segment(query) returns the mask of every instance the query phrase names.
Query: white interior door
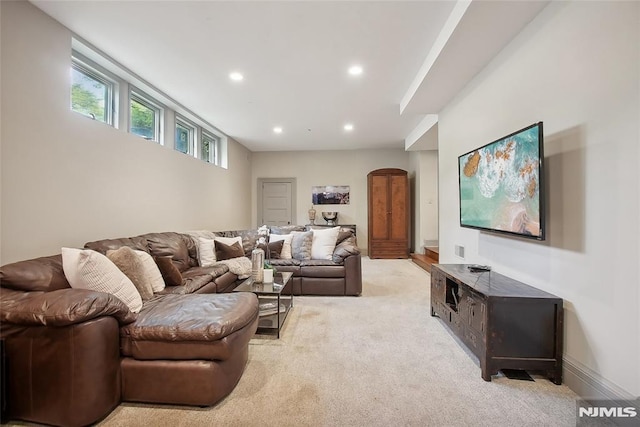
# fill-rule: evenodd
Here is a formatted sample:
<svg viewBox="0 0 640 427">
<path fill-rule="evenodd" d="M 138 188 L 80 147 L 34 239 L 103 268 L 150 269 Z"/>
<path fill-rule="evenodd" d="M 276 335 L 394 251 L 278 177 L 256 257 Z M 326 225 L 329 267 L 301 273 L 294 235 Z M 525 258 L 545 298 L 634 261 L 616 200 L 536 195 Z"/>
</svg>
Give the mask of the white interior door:
<svg viewBox="0 0 640 427">
<path fill-rule="evenodd" d="M 262 211 L 260 217 L 263 219 L 258 223 L 270 225 L 287 225 L 292 224 L 292 182 L 272 182 L 262 182 Z"/>
</svg>

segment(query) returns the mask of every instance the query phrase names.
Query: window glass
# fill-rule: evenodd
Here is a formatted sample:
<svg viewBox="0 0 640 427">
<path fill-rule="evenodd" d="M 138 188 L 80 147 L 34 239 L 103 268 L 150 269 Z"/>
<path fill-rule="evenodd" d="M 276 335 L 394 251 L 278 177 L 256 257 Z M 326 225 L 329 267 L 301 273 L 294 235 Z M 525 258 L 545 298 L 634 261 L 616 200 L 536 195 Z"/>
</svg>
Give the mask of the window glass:
<svg viewBox="0 0 640 427">
<path fill-rule="evenodd" d="M 159 122 L 161 111 L 159 108 L 153 106 L 150 102 L 146 102 L 142 97 L 132 92 L 130 100 L 130 117 L 131 123 L 130 128 L 130 132 L 143 137 L 148 140 L 160 141 L 159 136 L 160 127 Z"/>
<path fill-rule="evenodd" d="M 201 159 L 211 163 L 215 163 L 216 143 L 217 142 L 215 138 L 208 134 L 203 132 L 202 136 L 201 147 L 200 154 L 201 152 Z"/>
<path fill-rule="evenodd" d="M 93 119 L 106 123 L 111 124 L 111 120 L 109 110 L 109 99 L 111 91 L 111 85 L 88 72 L 73 65 L 71 72 L 71 109 Z"/>
<path fill-rule="evenodd" d="M 179 121 L 176 121 L 176 125 L 175 146 L 176 150 L 185 153 L 190 153 L 191 142 L 193 137 L 193 128 Z"/>
</svg>

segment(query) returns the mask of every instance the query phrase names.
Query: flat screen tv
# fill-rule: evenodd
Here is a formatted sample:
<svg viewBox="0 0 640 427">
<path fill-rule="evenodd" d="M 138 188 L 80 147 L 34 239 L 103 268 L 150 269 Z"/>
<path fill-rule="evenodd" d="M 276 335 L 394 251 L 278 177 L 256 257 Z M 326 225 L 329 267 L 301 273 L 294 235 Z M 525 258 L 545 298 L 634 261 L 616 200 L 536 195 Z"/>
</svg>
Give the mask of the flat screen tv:
<svg viewBox="0 0 640 427">
<path fill-rule="evenodd" d="M 543 167 L 543 123 L 538 122 L 462 155 L 458 157 L 459 179 L 460 225 L 464 227 L 540 240 L 545 240 L 545 231 Z"/>
</svg>

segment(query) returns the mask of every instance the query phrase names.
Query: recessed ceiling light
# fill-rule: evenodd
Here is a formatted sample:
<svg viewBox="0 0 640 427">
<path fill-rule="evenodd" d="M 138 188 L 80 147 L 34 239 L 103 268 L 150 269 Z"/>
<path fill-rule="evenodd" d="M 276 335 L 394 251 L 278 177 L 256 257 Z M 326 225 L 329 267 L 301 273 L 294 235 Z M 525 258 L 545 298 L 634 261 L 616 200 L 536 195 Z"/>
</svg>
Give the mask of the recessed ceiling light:
<svg viewBox="0 0 640 427">
<path fill-rule="evenodd" d="M 236 81 L 240 81 L 243 80 L 243 76 L 241 73 L 237 72 L 231 72 L 229 76 L 232 80 Z"/>
<path fill-rule="evenodd" d="M 349 123 L 344 125 L 344 130 L 347 131 L 352 131 L 354 127 L 353 124 L 352 124 Z"/>
<path fill-rule="evenodd" d="M 361 75 L 363 71 L 363 69 L 362 67 L 358 65 L 353 65 L 355 66 L 351 66 L 348 70 L 349 74 L 354 75 L 354 76 Z"/>
<path fill-rule="evenodd" d="M 273 130 L 275 133 L 279 133 L 278 134 L 283 132 L 283 131 L 282 127 L 281 127 L 277 126 L 279 127 L 274 127 Z"/>
</svg>

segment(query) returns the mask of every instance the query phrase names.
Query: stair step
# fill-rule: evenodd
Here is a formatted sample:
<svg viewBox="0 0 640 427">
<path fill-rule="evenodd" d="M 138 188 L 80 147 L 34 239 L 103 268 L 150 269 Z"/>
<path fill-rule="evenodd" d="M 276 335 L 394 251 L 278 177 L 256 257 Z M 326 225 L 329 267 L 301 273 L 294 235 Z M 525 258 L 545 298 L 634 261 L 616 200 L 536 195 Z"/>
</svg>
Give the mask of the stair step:
<svg viewBox="0 0 640 427">
<path fill-rule="evenodd" d="M 425 254 L 420 254 L 412 253 L 411 256 L 412 261 L 414 262 L 420 267 L 429 272 L 431 271 L 431 265 L 433 264 L 437 264 L 438 260 L 430 257 Z"/>
<path fill-rule="evenodd" d="M 436 264 L 439 260 L 439 248 L 437 247 L 426 247 L 425 250 L 425 255 L 430 258 L 434 260 L 435 260 Z"/>
</svg>

